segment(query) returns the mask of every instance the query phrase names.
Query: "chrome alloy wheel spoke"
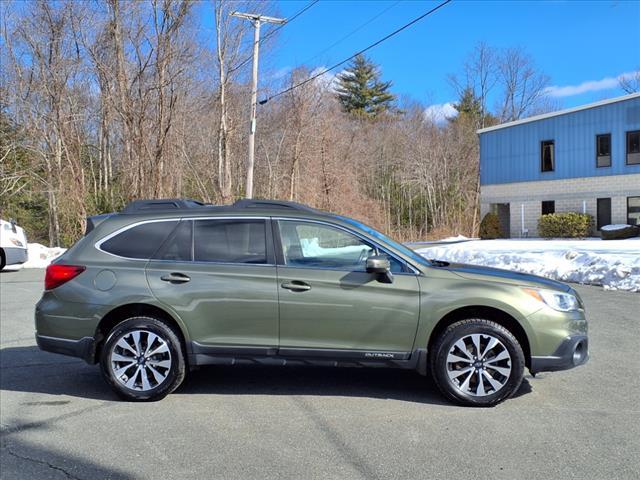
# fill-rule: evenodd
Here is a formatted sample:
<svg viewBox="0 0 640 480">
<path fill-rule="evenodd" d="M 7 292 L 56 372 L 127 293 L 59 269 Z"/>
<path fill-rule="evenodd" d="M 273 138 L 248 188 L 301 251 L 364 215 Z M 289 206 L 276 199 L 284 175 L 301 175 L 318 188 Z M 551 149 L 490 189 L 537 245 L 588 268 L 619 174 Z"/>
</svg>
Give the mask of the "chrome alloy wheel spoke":
<svg viewBox="0 0 640 480">
<path fill-rule="evenodd" d="M 132 390 L 147 391 L 157 387 L 165 381 L 171 369 L 171 354 L 168 344 L 161 336 L 146 330 L 135 330 L 126 333 L 112 346 L 110 354 L 110 363 L 113 375 L 124 386 Z"/>
<path fill-rule="evenodd" d="M 448 353 L 447 360 L 447 375 L 454 386 L 466 394 L 479 397 L 494 394 L 504 387 L 511 375 L 511 357 L 506 347 L 499 339 L 488 334 L 471 334 L 458 339 L 452 346 Z"/>
</svg>

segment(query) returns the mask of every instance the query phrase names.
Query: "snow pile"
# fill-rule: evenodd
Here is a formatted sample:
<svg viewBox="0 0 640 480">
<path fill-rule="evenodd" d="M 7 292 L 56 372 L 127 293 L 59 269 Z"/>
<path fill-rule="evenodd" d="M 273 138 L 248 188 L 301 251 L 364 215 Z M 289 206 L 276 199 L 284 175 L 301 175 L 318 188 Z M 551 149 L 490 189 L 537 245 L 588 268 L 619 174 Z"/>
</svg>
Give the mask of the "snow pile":
<svg viewBox="0 0 640 480">
<path fill-rule="evenodd" d="M 579 240 L 495 240 L 473 241 L 419 248 L 416 251 L 427 258 L 462 263 L 493 267 L 538 275 L 558 280 L 585 284 L 602 285 L 606 289 L 640 292 L 640 239 L 613 240 L 603 241 L 599 239 Z"/>
<path fill-rule="evenodd" d="M 28 243 L 28 261 L 21 266 L 24 268 L 46 268 L 54 259 L 63 254 L 66 250 L 65 248 L 55 247 L 46 247 L 38 243 Z"/>
</svg>

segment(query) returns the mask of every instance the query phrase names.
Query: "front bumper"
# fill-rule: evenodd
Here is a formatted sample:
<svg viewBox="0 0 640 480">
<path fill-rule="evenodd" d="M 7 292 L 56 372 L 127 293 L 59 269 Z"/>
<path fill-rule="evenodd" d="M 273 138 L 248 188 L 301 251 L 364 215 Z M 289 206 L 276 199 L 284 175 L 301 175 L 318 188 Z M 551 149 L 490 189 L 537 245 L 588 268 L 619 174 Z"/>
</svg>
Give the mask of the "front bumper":
<svg viewBox="0 0 640 480">
<path fill-rule="evenodd" d="M 555 352 L 549 356 L 532 356 L 531 361 L 530 372 L 534 374 L 545 371 L 556 371 L 570 369 L 586 363 L 589 357 L 588 350 L 588 337 L 585 335 L 573 335 L 564 339 Z"/>
<path fill-rule="evenodd" d="M 85 337 L 79 340 L 73 340 L 47 336 L 36 334 L 36 341 L 38 346 L 41 350 L 80 358 L 91 364 L 95 364 L 95 341 L 93 337 Z"/>
</svg>

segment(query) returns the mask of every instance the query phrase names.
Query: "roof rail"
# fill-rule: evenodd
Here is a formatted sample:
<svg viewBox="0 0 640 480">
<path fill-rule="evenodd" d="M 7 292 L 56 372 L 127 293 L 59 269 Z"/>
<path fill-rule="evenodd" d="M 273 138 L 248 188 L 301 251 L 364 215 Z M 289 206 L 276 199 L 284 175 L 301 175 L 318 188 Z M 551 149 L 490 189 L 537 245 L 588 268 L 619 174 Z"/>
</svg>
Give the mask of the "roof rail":
<svg viewBox="0 0 640 480">
<path fill-rule="evenodd" d="M 127 204 L 121 213 L 126 214 L 131 214 L 144 212 L 152 210 L 154 211 L 163 210 L 178 210 L 195 208 L 205 206 L 202 202 L 190 199 L 152 199 L 150 200 L 136 200 Z"/>
<path fill-rule="evenodd" d="M 184 210 L 202 208 L 209 208 L 221 211 L 223 210 L 228 211 L 250 209 L 269 209 L 294 210 L 317 214 L 326 213 L 305 205 L 291 201 L 273 200 L 264 200 L 244 199 L 238 200 L 231 205 L 219 205 L 205 204 L 196 200 L 186 199 L 147 199 L 145 200 L 136 200 L 128 203 L 120 213 L 123 214 L 137 214 L 151 212 L 170 212 L 178 210 Z"/>
<path fill-rule="evenodd" d="M 283 209 L 303 211 L 315 213 L 320 213 L 317 209 L 296 202 L 279 200 L 264 200 L 242 199 L 237 201 L 233 204 L 233 208 L 242 209 L 248 209 L 252 208 L 259 209 Z"/>
</svg>

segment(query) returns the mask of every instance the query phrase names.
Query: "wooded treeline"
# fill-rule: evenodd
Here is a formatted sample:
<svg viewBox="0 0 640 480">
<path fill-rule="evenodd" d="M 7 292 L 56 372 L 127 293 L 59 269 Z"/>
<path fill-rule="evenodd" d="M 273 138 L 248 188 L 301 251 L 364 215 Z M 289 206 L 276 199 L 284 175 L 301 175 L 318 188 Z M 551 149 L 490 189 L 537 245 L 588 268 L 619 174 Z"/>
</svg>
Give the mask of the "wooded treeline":
<svg viewBox="0 0 640 480">
<path fill-rule="evenodd" d="M 206 2 L 198 4 L 183 0 L 97 0 L 82 2 L 68 0 L 7 3 L 3 8 L 0 108 L 0 200 L 2 218 L 16 218 L 33 241 L 68 246 L 82 235 L 88 215 L 118 210 L 132 198 L 189 197 L 213 203 L 227 203 L 243 196 L 248 126 L 251 25 L 228 16 L 231 10 L 274 12 L 274 6 L 263 2 Z M 497 121 L 515 119 L 549 108 L 543 93 L 549 79 L 535 70 L 532 60 L 520 49 L 498 51 L 483 44 L 477 46 L 451 83 L 458 93 L 457 117 L 441 122 L 425 114 L 425 105 L 407 101 L 390 108 L 375 107 L 373 115 L 352 114 L 336 96 L 335 83 L 321 77 L 259 106 L 254 197 L 294 200 L 357 218 L 405 240 L 450 233 L 474 235 L 479 225 L 477 128 Z M 310 77 L 312 68 L 300 65 L 282 81 L 261 79 L 260 98 Z M 277 47 L 276 36 L 261 46 L 264 59 Z M 214 28 L 202 27 L 201 15 L 206 10 L 215 19 Z M 498 98 L 496 105 L 488 105 L 488 98 Z"/>
</svg>

